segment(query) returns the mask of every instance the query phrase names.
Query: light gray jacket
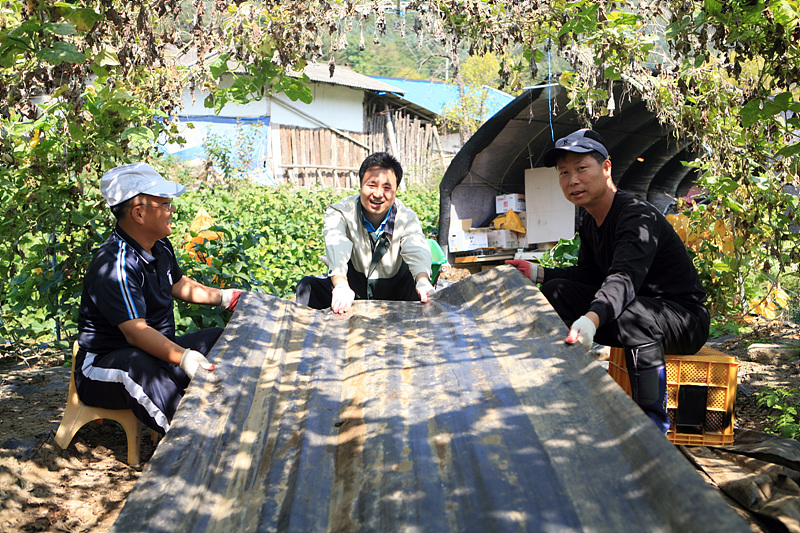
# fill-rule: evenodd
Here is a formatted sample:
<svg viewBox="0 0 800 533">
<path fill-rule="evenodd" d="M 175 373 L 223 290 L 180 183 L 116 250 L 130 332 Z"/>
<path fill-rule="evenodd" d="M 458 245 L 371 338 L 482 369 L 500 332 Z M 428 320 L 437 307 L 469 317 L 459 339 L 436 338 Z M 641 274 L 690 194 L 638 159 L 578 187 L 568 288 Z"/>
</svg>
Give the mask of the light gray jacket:
<svg viewBox="0 0 800 533">
<path fill-rule="evenodd" d="M 356 193 L 327 208 L 324 218 L 324 237 L 330 276 L 338 275 L 347 276 L 348 262 L 352 259 L 355 269 L 367 275 L 369 271 L 373 253 L 371 239 L 361 220 L 360 195 Z M 405 206 L 399 199 L 394 199 L 397 210 L 393 227 L 386 226 L 385 231 L 391 234 L 390 239 L 391 245 L 375 269 L 367 278 L 390 278 L 397 274 L 404 260 L 408 265 L 413 278 L 424 271 L 430 278 L 432 258 L 429 246 L 425 238 L 418 218 L 412 209 Z"/>
</svg>

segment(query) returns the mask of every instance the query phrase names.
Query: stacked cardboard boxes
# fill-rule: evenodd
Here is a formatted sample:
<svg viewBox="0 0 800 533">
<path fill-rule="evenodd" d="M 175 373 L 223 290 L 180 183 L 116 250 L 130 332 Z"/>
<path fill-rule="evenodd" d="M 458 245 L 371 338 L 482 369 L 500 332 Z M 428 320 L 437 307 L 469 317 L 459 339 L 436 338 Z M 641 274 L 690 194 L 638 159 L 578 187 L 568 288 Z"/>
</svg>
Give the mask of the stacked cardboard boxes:
<svg viewBox="0 0 800 533">
<path fill-rule="evenodd" d="M 525 228 L 525 195 L 521 194 L 496 195 L 496 211 L 498 216 L 493 220 L 493 228 L 488 234 L 489 246 L 502 249 L 518 249 L 526 247 Z"/>
<path fill-rule="evenodd" d="M 489 247 L 489 234 L 490 228 L 472 228 L 472 219 L 466 219 L 462 220 L 456 219 L 451 221 L 450 230 L 448 237 L 448 246 L 451 253 L 474 250 Z"/>
</svg>

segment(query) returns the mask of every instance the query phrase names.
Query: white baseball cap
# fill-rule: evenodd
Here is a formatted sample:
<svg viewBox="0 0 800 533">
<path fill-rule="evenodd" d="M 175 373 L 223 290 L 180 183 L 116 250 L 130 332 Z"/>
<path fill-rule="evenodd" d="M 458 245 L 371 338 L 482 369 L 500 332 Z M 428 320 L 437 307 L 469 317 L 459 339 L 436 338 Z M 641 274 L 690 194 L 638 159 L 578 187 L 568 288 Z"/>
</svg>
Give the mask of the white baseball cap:
<svg viewBox="0 0 800 533">
<path fill-rule="evenodd" d="M 174 198 L 180 196 L 186 191 L 186 187 L 174 182 L 168 181 L 149 165 L 145 163 L 139 162 L 116 167 L 106 172 L 101 179 L 101 192 L 107 203 L 107 207 L 113 207 L 139 194 L 147 194 L 153 196 L 165 198 Z"/>
</svg>

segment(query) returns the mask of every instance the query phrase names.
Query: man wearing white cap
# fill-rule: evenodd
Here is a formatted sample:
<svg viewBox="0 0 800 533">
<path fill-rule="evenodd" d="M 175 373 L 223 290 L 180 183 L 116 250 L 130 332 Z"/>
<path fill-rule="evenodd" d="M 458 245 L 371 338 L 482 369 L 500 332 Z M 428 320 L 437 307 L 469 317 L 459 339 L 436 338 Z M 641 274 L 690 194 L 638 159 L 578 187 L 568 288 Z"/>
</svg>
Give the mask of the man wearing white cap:
<svg viewBox="0 0 800 533">
<path fill-rule="evenodd" d="M 233 312 L 242 291 L 207 287 L 185 276 L 177 262 L 173 248 L 167 237 L 171 234 L 172 200 L 185 192 L 185 187 L 167 180 L 146 163 L 134 163 L 117 167 L 105 173 L 101 181 L 101 192 L 117 221 L 117 226 L 95 255 L 85 277 L 79 316 L 79 349 L 76 359 L 75 381 L 80 399 L 88 405 L 114 409 L 130 408 L 143 423 L 162 434 L 167 431 L 184 391 L 199 368 L 212 372 L 215 366 L 207 360 L 206 356 L 222 332 L 222 328 L 209 328 L 176 338 L 173 308 L 173 298 L 191 303 L 221 306 Z"/>
<path fill-rule="evenodd" d="M 542 268 L 535 264 L 517 260 L 507 261 L 535 282 L 542 283 L 542 292 L 570 329 L 565 341 L 570 344 L 579 342 L 588 349 L 596 339 L 601 344 L 624 348 L 633 399 L 664 433 L 671 427 L 666 407 L 665 354 L 695 354 L 708 338 L 710 315 L 704 305 L 706 296 L 697 272 L 685 247 L 672 227 L 655 207 L 631 194 L 617 189 L 612 179 L 609 153 L 603 137 L 591 130 L 582 129 L 558 140 L 553 148 L 544 154 L 544 166 L 557 168 L 562 193 L 572 203 L 581 208 L 579 227 L 580 245 L 577 265 L 569 268 Z"/>
</svg>

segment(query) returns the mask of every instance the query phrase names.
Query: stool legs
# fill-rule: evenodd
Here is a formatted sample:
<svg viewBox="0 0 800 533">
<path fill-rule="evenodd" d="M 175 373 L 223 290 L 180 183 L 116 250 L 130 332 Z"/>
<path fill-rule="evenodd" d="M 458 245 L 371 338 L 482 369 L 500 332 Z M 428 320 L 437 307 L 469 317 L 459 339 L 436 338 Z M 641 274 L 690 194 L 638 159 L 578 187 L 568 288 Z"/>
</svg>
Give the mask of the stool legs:
<svg viewBox="0 0 800 533">
<path fill-rule="evenodd" d="M 67 448 L 76 434 L 86 423 L 96 420 L 111 419 L 121 424 L 127 436 L 127 444 L 128 448 L 127 461 L 132 467 L 140 463 L 140 447 L 142 431 L 142 424 L 133 414 L 131 410 L 112 410 L 87 406 L 82 404 L 70 406 L 68 401 L 68 406 L 65 412 L 55 437 L 55 442 L 63 449 Z"/>
<path fill-rule="evenodd" d="M 87 406 L 78 397 L 74 376 L 75 355 L 77 354 L 78 345 L 76 341 L 73 346 L 73 363 L 67 401 L 64 414 L 55 436 L 55 441 L 63 450 L 68 447 L 76 433 L 87 423 L 94 420 L 110 419 L 120 423 L 126 433 L 128 450 L 127 459 L 130 466 L 137 466 L 140 462 L 140 449 L 142 430 L 142 423 L 138 420 L 130 409 L 109 409 Z"/>
</svg>

